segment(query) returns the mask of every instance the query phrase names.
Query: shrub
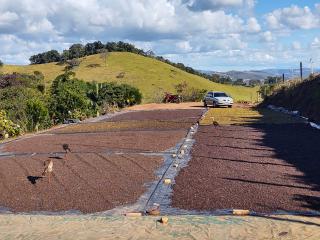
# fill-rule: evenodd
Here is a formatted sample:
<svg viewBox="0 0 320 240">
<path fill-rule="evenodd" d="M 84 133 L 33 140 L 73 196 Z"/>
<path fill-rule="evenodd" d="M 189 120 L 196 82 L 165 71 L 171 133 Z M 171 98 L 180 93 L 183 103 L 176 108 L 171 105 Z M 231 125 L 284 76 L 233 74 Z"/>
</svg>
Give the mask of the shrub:
<svg viewBox="0 0 320 240">
<path fill-rule="evenodd" d="M 78 115 L 81 111 L 81 116 L 85 116 L 87 117 L 92 115 L 94 111 L 93 105 L 87 94 L 91 85 L 74 77 L 76 75 L 72 72 L 68 72 L 57 77 L 53 82 L 51 87 L 50 106 L 50 112 L 51 116 L 61 122 L 65 119 L 73 117 L 76 111 Z"/>
<path fill-rule="evenodd" d="M 66 71 L 70 71 L 76 67 L 78 67 L 80 65 L 81 61 L 78 59 L 73 59 L 66 61 L 67 66 L 65 66 L 64 70 Z"/>
<path fill-rule="evenodd" d="M 6 112 L 3 110 L 1 110 L 0 113 L 0 134 L 1 138 L 5 138 L 7 136 L 5 135 L 12 137 L 12 136 L 16 136 L 20 135 L 21 131 L 21 129 L 19 125 L 13 123 L 7 116 Z"/>
<path fill-rule="evenodd" d="M 131 106 L 136 104 L 140 104 L 142 99 L 142 96 L 139 90 L 136 88 L 126 84 L 109 83 L 105 83 L 105 85 L 104 83 L 99 91 L 99 96 L 98 105 L 102 106 L 100 105 L 107 103 L 113 105 L 115 105 L 121 108 L 127 106 Z"/>
<path fill-rule="evenodd" d="M 125 72 L 121 72 L 115 77 L 118 78 L 124 78 L 125 76 Z"/>
<path fill-rule="evenodd" d="M 26 113 L 28 121 L 27 126 L 28 130 L 31 131 L 37 131 L 40 129 L 44 129 L 51 126 L 50 122 L 48 109 L 44 102 L 39 99 L 31 99 L 27 101 L 26 108 Z"/>
<path fill-rule="evenodd" d="M 202 89 L 190 88 L 186 82 L 183 82 L 174 86 L 178 95 L 180 95 L 182 101 L 186 102 L 187 101 L 201 101 L 207 91 L 206 89 Z"/>
<path fill-rule="evenodd" d="M 0 109 L 5 110 L 7 114 L 9 119 L 15 123 L 20 125 L 22 131 L 28 131 L 30 126 L 27 114 L 26 115 L 27 104 L 28 100 L 33 99 L 38 99 L 44 102 L 44 94 L 45 90 L 43 80 L 44 82 L 43 75 L 39 72 L 35 72 L 35 75 L 14 73 L 12 74 L 7 74 L 0 76 Z"/>
<path fill-rule="evenodd" d="M 89 64 L 85 67 L 92 68 L 101 67 L 101 65 L 99 64 Z"/>
</svg>

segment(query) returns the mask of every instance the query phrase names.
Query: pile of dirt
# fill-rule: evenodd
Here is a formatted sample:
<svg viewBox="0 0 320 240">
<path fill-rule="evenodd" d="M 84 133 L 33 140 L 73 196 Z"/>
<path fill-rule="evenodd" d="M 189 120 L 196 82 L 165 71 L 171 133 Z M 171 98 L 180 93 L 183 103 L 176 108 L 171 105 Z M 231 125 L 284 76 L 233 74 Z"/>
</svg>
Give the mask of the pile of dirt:
<svg viewBox="0 0 320 240">
<path fill-rule="evenodd" d="M 263 106 L 270 105 L 274 105 L 278 107 L 283 107 L 287 109 L 292 111 L 296 110 L 300 112 L 303 116 L 308 117 L 311 121 L 316 122 L 320 122 L 320 87 L 320 74 L 312 79 L 303 81 L 303 82 L 296 84 L 291 83 L 287 83 L 272 95 L 267 97 L 262 104 Z"/>
</svg>

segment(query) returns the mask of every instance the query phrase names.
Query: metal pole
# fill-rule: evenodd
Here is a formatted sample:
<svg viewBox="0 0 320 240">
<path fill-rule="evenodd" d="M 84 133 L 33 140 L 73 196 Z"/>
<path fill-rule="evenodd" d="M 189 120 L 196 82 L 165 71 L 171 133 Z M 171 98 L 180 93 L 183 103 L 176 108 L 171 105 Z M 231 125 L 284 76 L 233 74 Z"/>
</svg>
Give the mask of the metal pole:
<svg viewBox="0 0 320 240">
<path fill-rule="evenodd" d="M 302 82 L 303 78 L 303 71 L 302 66 L 303 68 L 302 63 L 301 61 L 300 64 L 300 77 Z"/>
</svg>

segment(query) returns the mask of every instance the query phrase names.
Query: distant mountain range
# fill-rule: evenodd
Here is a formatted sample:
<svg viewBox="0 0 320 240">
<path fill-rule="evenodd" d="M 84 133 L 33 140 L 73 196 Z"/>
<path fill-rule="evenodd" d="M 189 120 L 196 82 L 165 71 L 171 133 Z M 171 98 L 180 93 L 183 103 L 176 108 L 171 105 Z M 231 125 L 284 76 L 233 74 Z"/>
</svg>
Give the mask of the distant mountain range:
<svg viewBox="0 0 320 240">
<path fill-rule="evenodd" d="M 276 76 L 282 77 L 282 74 L 285 74 L 285 79 L 290 79 L 300 77 L 300 69 L 262 69 L 264 70 L 260 70 L 238 71 L 219 72 L 215 71 L 200 71 L 207 74 L 217 74 L 221 76 L 228 76 L 233 80 L 241 79 L 246 80 L 263 80 L 267 78 L 269 76 L 275 77 Z M 305 77 L 309 76 L 311 72 L 311 68 L 303 68 L 303 77 Z M 315 69 L 315 73 L 320 71 L 320 69 Z"/>
</svg>

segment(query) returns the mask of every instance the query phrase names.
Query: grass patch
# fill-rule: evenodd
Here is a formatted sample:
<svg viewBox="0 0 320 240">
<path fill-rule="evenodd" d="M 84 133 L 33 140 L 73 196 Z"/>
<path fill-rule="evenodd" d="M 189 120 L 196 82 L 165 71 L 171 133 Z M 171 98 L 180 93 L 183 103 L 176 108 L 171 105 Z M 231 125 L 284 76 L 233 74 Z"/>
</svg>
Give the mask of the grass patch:
<svg viewBox="0 0 320 240">
<path fill-rule="evenodd" d="M 220 125 L 238 125 L 259 124 L 279 124 L 300 123 L 304 122 L 301 119 L 267 109 L 243 108 L 211 108 L 207 113 L 204 118 L 200 121 L 200 125 L 212 125 L 215 121 Z"/>
</svg>

